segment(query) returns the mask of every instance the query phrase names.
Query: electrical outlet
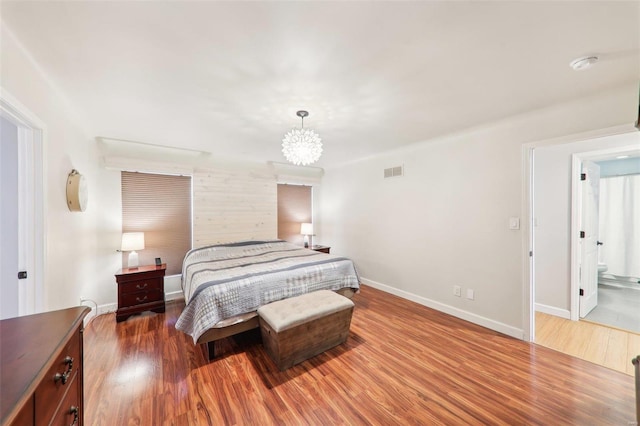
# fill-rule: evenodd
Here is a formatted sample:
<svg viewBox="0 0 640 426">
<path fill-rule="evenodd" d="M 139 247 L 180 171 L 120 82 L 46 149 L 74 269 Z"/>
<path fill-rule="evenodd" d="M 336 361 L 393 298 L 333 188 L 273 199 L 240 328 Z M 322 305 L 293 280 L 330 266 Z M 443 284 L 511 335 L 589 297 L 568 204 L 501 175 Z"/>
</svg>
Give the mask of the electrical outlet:
<svg viewBox="0 0 640 426">
<path fill-rule="evenodd" d="M 458 297 L 461 297 L 461 287 L 456 285 L 457 286 L 454 286 L 453 294 Z"/>
<path fill-rule="evenodd" d="M 474 290 L 472 289 L 467 289 L 466 297 L 470 300 L 474 300 Z"/>
</svg>

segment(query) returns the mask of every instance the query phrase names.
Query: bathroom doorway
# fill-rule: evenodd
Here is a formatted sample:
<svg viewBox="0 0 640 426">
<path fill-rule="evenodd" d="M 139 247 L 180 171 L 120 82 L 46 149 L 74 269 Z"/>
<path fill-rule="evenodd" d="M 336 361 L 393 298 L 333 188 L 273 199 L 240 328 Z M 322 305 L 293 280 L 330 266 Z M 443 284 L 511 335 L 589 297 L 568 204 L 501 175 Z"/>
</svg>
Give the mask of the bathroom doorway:
<svg viewBox="0 0 640 426">
<path fill-rule="evenodd" d="M 597 205 L 593 206 L 582 205 L 595 211 L 582 212 L 591 217 L 598 217 L 597 252 L 597 305 L 583 316 L 581 299 L 581 318 L 588 321 L 638 333 L 640 333 L 640 149 L 633 149 L 629 151 L 598 159 L 593 164 L 597 165 L 599 179 L 598 190 L 599 200 Z M 583 166 L 592 162 L 584 161 Z"/>
</svg>

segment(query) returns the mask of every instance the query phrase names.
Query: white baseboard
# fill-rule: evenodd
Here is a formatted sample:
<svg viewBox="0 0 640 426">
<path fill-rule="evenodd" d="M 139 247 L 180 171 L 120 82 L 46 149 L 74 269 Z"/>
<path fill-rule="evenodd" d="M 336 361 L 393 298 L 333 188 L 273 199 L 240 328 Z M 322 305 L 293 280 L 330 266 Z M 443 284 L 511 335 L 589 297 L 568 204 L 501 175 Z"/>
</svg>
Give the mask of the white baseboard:
<svg viewBox="0 0 640 426">
<path fill-rule="evenodd" d="M 85 327 L 96 317 L 103 314 L 114 312 L 116 312 L 117 308 L 117 304 L 113 303 L 101 305 L 97 305 L 97 303 L 90 299 L 86 299 L 82 304 L 82 306 L 89 307 L 91 310 L 89 314 L 85 317 L 83 322 Z M 88 306 L 92 304 L 94 306 Z"/>
<path fill-rule="evenodd" d="M 563 309 L 547 305 L 536 303 L 535 306 L 535 310 L 547 314 L 552 315 L 566 319 L 571 319 L 570 311 L 566 309 Z"/>
<path fill-rule="evenodd" d="M 117 311 L 117 303 L 109 303 L 97 306 L 97 315 L 101 315 L 107 313 L 112 313 Z M 184 295 L 183 295 L 182 291 L 173 291 L 165 294 L 165 301 L 170 301 L 184 299 Z M 87 316 L 93 316 L 95 313 L 95 308 L 92 308 L 92 312 Z"/>
<path fill-rule="evenodd" d="M 110 303 L 108 304 L 99 305 L 98 308 L 98 315 L 103 315 L 101 314 L 116 312 L 117 310 L 117 303 Z"/>
<path fill-rule="evenodd" d="M 165 294 L 165 301 L 182 300 L 180 299 L 184 300 L 184 295 L 182 291 L 174 291 L 166 293 Z"/>
<path fill-rule="evenodd" d="M 91 312 L 85 317 L 84 322 L 85 327 L 97 316 L 105 314 L 113 313 L 117 311 L 117 303 L 108 303 L 100 305 L 97 305 L 97 303 L 90 299 L 86 299 L 82 305 L 91 308 Z M 181 290 L 179 291 L 170 291 L 165 293 L 165 301 L 183 300 L 184 296 Z"/>
<path fill-rule="evenodd" d="M 524 331 L 500 322 L 448 305 L 429 299 L 380 283 L 361 277 L 360 281 L 364 284 L 372 287 L 417 303 L 473 323 L 521 340 L 524 340 Z"/>
</svg>

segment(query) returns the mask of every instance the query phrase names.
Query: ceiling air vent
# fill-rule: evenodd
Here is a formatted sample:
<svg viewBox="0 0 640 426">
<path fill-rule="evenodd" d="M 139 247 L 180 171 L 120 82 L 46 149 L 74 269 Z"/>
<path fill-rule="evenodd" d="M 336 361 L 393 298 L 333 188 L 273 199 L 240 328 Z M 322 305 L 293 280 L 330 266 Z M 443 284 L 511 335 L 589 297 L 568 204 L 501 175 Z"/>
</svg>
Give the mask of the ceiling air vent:
<svg viewBox="0 0 640 426">
<path fill-rule="evenodd" d="M 384 169 L 384 178 L 389 178 L 394 177 L 403 176 L 403 166 L 395 166 L 397 167 L 393 167 Z"/>
</svg>

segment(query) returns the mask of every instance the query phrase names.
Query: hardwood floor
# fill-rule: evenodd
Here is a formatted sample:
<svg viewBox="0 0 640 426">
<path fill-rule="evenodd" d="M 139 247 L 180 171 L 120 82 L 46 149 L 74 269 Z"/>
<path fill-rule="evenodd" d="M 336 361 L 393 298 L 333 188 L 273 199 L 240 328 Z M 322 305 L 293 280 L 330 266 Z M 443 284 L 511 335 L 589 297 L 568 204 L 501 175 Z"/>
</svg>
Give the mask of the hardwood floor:
<svg viewBox="0 0 640 426">
<path fill-rule="evenodd" d="M 85 422 L 89 425 L 189 425 L 256 424 L 264 425 L 335 424 L 607 424 L 626 425 L 635 420 L 633 377 L 543 347 L 514 339 L 369 287 L 365 287 L 353 299 L 356 304 L 348 342 L 283 372 L 278 370 L 259 343 L 259 333 L 245 335 L 238 339 L 226 339 L 217 346 L 219 358 L 208 364 L 189 336 L 175 330 L 174 325 L 183 305 L 168 302 L 166 314 L 145 314 L 117 324 L 113 314 L 101 316 L 93 320 L 85 330 Z"/>
<path fill-rule="evenodd" d="M 573 321 L 536 311 L 536 343 L 543 346 L 562 352 L 629 375 L 635 375 L 631 361 L 635 356 L 640 355 L 640 334 L 601 325 L 585 321 Z"/>
</svg>

